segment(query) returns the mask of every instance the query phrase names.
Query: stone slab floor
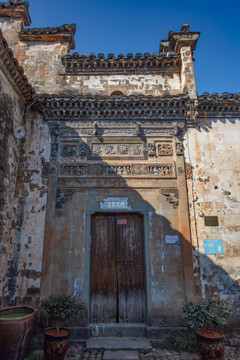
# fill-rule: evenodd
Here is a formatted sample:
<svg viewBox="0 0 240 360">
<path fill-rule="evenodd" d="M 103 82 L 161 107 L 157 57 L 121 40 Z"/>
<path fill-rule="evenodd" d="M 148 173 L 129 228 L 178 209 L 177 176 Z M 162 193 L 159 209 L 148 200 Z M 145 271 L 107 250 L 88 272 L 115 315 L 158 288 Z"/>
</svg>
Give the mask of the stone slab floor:
<svg viewBox="0 0 240 360">
<path fill-rule="evenodd" d="M 154 349 L 150 352 L 144 353 L 136 351 L 131 350 L 111 351 L 106 351 L 90 350 L 86 351 L 85 346 L 78 344 L 71 344 L 66 355 L 65 360 L 200 360 L 200 356 L 197 354 L 185 353 L 187 352 L 178 353 L 172 350 L 158 349 Z M 226 346 L 225 351 L 224 360 L 240 360 L 240 348 L 234 347 Z M 38 359 L 39 360 L 44 360 L 43 351 L 38 350 L 30 355 L 36 355 L 35 357 L 31 356 L 26 358 L 26 360 Z"/>
</svg>

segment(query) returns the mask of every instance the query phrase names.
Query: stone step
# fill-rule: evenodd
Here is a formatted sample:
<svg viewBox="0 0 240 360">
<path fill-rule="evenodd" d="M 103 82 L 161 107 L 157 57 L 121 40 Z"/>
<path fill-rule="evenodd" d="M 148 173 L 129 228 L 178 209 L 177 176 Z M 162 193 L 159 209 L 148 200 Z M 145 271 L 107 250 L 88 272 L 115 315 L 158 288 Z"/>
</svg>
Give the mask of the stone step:
<svg viewBox="0 0 240 360">
<path fill-rule="evenodd" d="M 148 339 L 144 338 L 133 338 L 127 337 L 129 338 L 121 337 L 93 337 L 87 340 L 86 341 L 86 350 L 106 350 L 113 351 L 122 350 L 143 351 L 152 351 L 152 347 Z"/>
<path fill-rule="evenodd" d="M 89 328 L 90 330 L 90 336 L 92 337 L 96 336 L 97 337 L 107 337 L 111 336 L 120 337 L 146 337 L 147 331 L 147 326 L 144 324 L 107 324 L 103 323 L 105 324 L 90 324 Z"/>
<path fill-rule="evenodd" d="M 137 360 L 139 359 L 137 351 L 127 351 L 121 350 L 123 351 L 105 351 L 104 353 L 103 360 Z"/>
</svg>

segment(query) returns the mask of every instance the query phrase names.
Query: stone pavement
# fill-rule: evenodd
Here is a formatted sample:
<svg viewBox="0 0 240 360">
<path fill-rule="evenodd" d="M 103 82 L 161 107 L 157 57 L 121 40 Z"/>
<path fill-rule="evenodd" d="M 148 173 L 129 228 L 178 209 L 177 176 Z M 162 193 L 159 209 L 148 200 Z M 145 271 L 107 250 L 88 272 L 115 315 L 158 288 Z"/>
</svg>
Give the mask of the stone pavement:
<svg viewBox="0 0 240 360">
<path fill-rule="evenodd" d="M 173 350 L 161 349 L 157 348 L 147 352 L 141 352 L 134 350 L 125 350 L 115 351 L 105 350 L 107 351 L 99 350 L 86 350 L 84 343 L 75 343 L 70 345 L 66 356 L 64 360 L 200 360 L 200 356 L 197 354 L 183 352 L 179 353 Z M 240 360 L 240 347 L 234 347 L 226 346 L 225 351 L 224 360 Z M 36 354 L 36 357 L 32 357 L 32 359 L 44 360 L 43 352 L 42 350 L 38 350 L 31 354 L 33 355 Z"/>
<path fill-rule="evenodd" d="M 90 350 L 86 350 L 83 345 L 70 345 L 66 359 L 67 360 L 200 360 L 200 356 L 197 354 L 188 353 L 184 352 L 180 353 L 172 350 L 160 349 L 152 349 L 152 351 L 146 352 L 141 352 L 130 350 L 112 351 L 106 350 L 108 351 Z M 240 348 L 234 347 L 226 346 L 225 351 L 224 360 L 240 360 Z"/>
</svg>

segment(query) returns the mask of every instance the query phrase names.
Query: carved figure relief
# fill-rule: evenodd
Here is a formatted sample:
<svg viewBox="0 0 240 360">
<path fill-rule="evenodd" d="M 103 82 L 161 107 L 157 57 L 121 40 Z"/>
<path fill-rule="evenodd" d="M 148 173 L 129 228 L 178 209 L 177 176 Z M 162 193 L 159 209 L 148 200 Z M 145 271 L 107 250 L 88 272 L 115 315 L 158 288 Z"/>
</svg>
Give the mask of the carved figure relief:
<svg viewBox="0 0 240 360">
<path fill-rule="evenodd" d="M 172 175 L 172 165 L 165 165 L 167 166 L 163 165 L 165 166 L 150 166 L 149 169 L 149 174 L 159 176 L 167 176 Z"/>
<path fill-rule="evenodd" d="M 105 169 L 105 174 L 108 175 L 116 175 L 116 167 L 112 166 L 106 166 Z"/>
<path fill-rule="evenodd" d="M 51 145 L 51 155 L 52 157 L 56 157 L 58 154 L 58 144 L 54 143 Z"/>
<path fill-rule="evenodd" d="M 178 207 L 179 202 L 178 189 L 161 189 L 161 191 L 162 195 L 166 196 L 166 201 L 172 204 L 172 205 L 174 209 Z"/>
<path fill-rule="evenodd" d="M 149 143 L 148 146 L 148 155 L 151 156 L 155 156 L 156 154 L 156 148 L 154 143 Z"/>
<path fill-rule="evenodd" d="M 72 156 L 76 155 L 76 145 L 64 145 L 62 149 L 62 156 Z"/>
<path fill-rule="evenodd" d="M 87 156 L 87 151 L 88 147 L 87 144 L 83 143 L 80 145 L 80 156 Z"/>
<path fill-rule="evenodd" d="M 63 166 L 62 175 L 69 176 L 81 176 L 86 175 L 86 166 Z"/>
<path fill-rule="evenodd" d="M 117 169 L 117 174 L 120 175 L 131 175 L 131 167 L 129 166 L 118 166 Z"/>
<path fill-rule="evenodd" d="M 133 145 L 131 149 L 130 147 L 130 153 L 132 153 L 132 155 L 140 155 L 141 153 L 141 145 L 134 145 L 134 147 Z"/>
<path fill-rule="evenodd" d="M 173 154 L 173 149 L 171 144 L 165 143 L 161 143 L 163 144 L 158 144 L 158 155 L 163 156 L 172 156 Z"/>
<path fill-rule="evenodd" d="M 71 197 L 74 193 L 74 190 L 72 189 L 57 189 L 56 200 L 56 209 L 62 209 L 63 205 L 64 204 L 68 202 L 71 198 Z"/>
<path fill-rule="evenodd" d="M 176 154 L 179 155 L 183 155 L 183 153 L 184 149 L 183 144 L 179 143 L 176 143 Z"/>
</svg>

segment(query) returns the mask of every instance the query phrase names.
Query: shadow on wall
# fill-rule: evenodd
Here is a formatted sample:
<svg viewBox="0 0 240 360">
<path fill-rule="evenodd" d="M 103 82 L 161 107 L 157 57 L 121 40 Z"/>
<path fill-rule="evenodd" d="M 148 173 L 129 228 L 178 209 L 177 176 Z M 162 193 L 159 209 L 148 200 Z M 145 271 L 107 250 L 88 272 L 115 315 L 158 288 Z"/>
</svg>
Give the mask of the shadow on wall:
<svg viewBox="0 0 240 360">
<path fill-rule="evenodd" d="M 222 297 L 228 296 L 236 303 L 240 298 L 240 287 L 228 274 L 225 270 L 215 265 L 210 258 L 197 252 L 194 271 L 192 261 L 192 246 L 186 236 L 187 232 L 183 219 L 188 219 L 188 213 L 183 214 L 183 205 L 180 200 L 183 189 L 178 187 L 176 180 L 169 177 L 169 167 L 159 162 L 153 164 L 147 161 L 146 144 L 146 136 L 140 133 L 135 137 L 117 139 L 119 145 L 115 145 L 113 137 L 111 142 L 105 142 L 100 130 L 95 122 L 92 139 L 84 141 L 73 128 L 65 126 L 60 132 L 60 123 L 49 124 L 52 140 L 52 150 L 49 168 L 49 182 L 41 285 L 41 289 L 35 289 L 35 295 L 43 298 L 50 295 L 69 294 L 85 301 L 89 312 L 83 321 L 88 324 L 95 306 L 99 317 L 95 322 L 128 321 L 125 315 L 119 317 L 119 299 L 109 283 L 109 273 L 119 257 L 118 250 L 119 245 L 111 252 L 109 251 L 112 238 L 116 239 L 116 230 L 111 234 L 111 223 L 109 219 L 115 217 L 115 221 L 121 220 L 121 214 L 126 214 L 126 220 L 131 213 L 144 215 L 144 243 L 142 250 L 144 283 L 139 284 L 139 268 L 137 276 L 133 264 L 134 248 L 138 246 L 139 238 L 135 238 L 132 230 L 125 222 L 117 224 L 122 229 L 116 243 L 122 245 L 125 233 L 130 240 L 125 242 L 127 263 L 121 271 L 131 280 L 131 285 L 125 278 L 125 293 L 121 311 L 126 313 L 128 306 L 134 308 L 135 294 L 143 296 L 142 321 L 154 326 L 178 325 L 182 307 L 188 301 L 202 297 L 202 283 L 207 297 L 219 292 Z M 91 263 L 96 259 L 91 258 L 91 249 L 96 242 L 103 247 L 96 256 L 104 256 L 105 260 L 96 262 L 101 274 L 101 283 L 92 286 Z M 94 235 L 89 221 L 94 213 L 108 216 L 101 231 L 106 237 Z M 123 208 L 111 206 L 107 209 L 102 209 L 100 204 L 117 197 L 120 203 L 122 198 L 127 199 Z M 112 297 L 111 303 L 116 303 L 118 313 L 115 320 L 110 320 L 111 316 L 105 317 L 106 304 L 108 304 Z M 16 297 L 17 292 L 15 287 L 14 291 L 16 303 L 32 304 L 32 298 L 28 295 L 20 299 Z M 20 268 L 9 277 L 9 287 L 20 275 Z M 138 164 L 134 163 L 141 148 L 143 159 Z M 91 214 L 87 212 L 89 203 L 95 204 Z M 126 144 L 131 149 L 132 155 L 126 155 Z M 116 146 L 121 146 L 120 151 L 121 155 L 115 154 Z M 118 275 L 111 275 L 116 277 L 111 280 L 118 283 Z M 93 154 L 91 140 L 96 144 Z M 100 145 L 105 143 L 104 154 Z M 22 194 L 19 199 L 20 204 L 24 198 Z M 96 301 L 92 304 L 93 294 Z M 129 276 L 134 271 L 134 277 Z M 120 160 L 124 160 L 120 165 Z"/>
</svg>

